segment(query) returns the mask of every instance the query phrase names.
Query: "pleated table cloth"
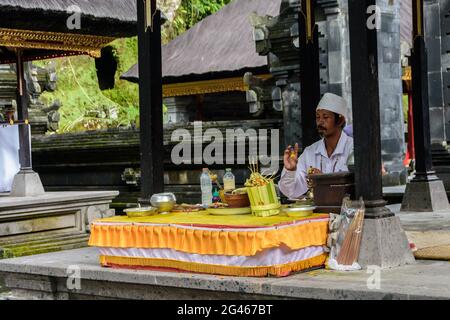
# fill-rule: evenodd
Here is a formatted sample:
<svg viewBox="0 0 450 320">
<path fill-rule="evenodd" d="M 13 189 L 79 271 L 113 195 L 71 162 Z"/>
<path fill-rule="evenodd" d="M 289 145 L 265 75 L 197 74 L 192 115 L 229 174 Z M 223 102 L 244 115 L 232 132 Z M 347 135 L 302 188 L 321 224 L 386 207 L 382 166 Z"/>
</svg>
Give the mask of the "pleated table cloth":
<svg viewBox="0 0 450 320">
<path fill-rule="evenodd" d="M 262 277 L 267 276 L 286 276 L 291 273 L 324 265 L 327 257 L 324 247 L 327 241 L 329 214 L 315 214 L 306 218 L 295 218 L 286 216 L 256 217 L 251 215 L 233 216 L 214 216 L 201 213 L 175 213 L 137 218 L 122 216 L 98 220 L 92 223 L 89 245 L 99 248 L 101 266 L 105 267 L 168 270 L 222 275 Z"/>
</svg>

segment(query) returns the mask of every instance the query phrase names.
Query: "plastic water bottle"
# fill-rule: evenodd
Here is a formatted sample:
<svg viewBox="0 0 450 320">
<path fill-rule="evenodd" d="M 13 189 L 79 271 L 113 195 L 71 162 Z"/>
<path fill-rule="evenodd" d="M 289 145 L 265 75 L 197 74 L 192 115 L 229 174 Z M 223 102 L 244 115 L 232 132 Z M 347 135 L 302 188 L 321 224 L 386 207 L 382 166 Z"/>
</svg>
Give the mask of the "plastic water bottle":
<svg viewBox="0 0 450 320">
<path fill-rule="evenodd" d="M 236 189 L 235 182 L 235 177 L 231 171 L 231 169 L 227 167 L 225 175 L 223 177 L 224 186 L 224 190 L 225 192 L 230 191 L 232 191 Z"/>
<path fill-rule="evenodd" d="M 212 197 L 213 199 L 212 190 L 212 182 L 208 172 L 210 171 L 206 168 L 204 168 L 202 174 L 200 178 L 202 197 L 202 205 L 205 206 L 210 206 L 212 203 Z"/>
</svg>

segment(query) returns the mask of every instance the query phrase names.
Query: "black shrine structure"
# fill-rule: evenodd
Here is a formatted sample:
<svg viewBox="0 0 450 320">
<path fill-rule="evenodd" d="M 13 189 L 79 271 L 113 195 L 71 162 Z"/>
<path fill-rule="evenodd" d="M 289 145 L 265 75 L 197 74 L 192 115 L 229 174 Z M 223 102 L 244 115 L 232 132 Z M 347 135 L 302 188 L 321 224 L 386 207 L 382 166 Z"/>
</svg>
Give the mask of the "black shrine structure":
<svg viewBox="0 0 450 320">
<path fill-rule="evenodd" d="M 301 5 L 301 10 L 298 16 L 299 20 L 300 76 L 300 98 L 299 102 L 301 111 L 302 135 L 302 139 L 303 147 L 312 144 L 320 139 L 316 129 L 316 122 L 315 111 L 321 97 L 320 86 L 319 40 L 319 33 L 317 24 L 315 22 L 315 15 L 316 1 L 312 0 L 302 0 Z"/>
<path fill-rule="evenodd" d="M 156 5 L 156 0 L 137 0 L 138 26 L 139 52 L 139 83 L 140 117 L 141 181 L 141 203 L 149 203 L 151 195 L 155 193 L 159 193 L 164 191 L 164 174 L 163 157 L 164 153 L 163 142 L 162 85 L 161 29 L 161 14 Z"/>
<path fill-rule="evenodd" d="M 135 8 L 133 4 L 116 1 L 107 5 L 103 2 L 95 0 L 79 8 L 81 12 L 67 10 L 71 4 L 66 1 L 48 3 L 44 7 L 41 2 L 29 1 L 12 5 L 10 1 L 0 1 L 0 64 L 15 64 L 17 76 L 17 109 L 18 119 L 5 124 L 19 125 L 19 138 L 20 146 L 19 155 L 21 168 L 14 180 L 11 193 L 11 197 L 36 196 L 43 195 L 45 192 L 38 174 L 32 170 L 31 143 L 31 131 L 28 116 L 28 105 L 25 79 L 24 74 L 24 62 L 29 61 L 77 55 L 89 55 L 96 58 L 100 57 L 102 48 L 117 38 L 132 36 L 136 34 Z M 69 28 L 69 21 L 73 18 L 78 19 L 81 24 L 79 28 Z"/>
<path fill-rule="evenodd" d="M 354 142 L 356 198 L 363 198 L 366 210 L 361 246 L 358 262 L 364 268 L 370 265 L 375 265 L 386 268 L 407 264 L 414 262 L 414 257 L 411 252 L 408 240 L 398 218 L 386 207 L 386 203 L 383 198 L 381 169 L 382 165 L 380 127 L 380 100 L 378 66 L 378 54 L 377 27 L 367 23 L 369 18 L 368 8 L 377 4 L 376 0 L 348 0 L 349 18 L 352 89 L 352 105 L 354 129 Z"/>
<path fill-rule="evenodd" d="M 410 58 L 412 77 L 413 124 L 414 128 L 415 168 L 415 174 L 412 180 L 408 182 L 402 204 L 402 211 L 426 211 L 430 212 L 444 210 L 448 210 L 449 204 L 447 196 L 443 182 L 437 177 L 433 168 L 430 126 L 430 119 L 428 57 L 425 40 L 424 21 L 424 0 L 413 0 L 413 47 Z"/>
</svg>

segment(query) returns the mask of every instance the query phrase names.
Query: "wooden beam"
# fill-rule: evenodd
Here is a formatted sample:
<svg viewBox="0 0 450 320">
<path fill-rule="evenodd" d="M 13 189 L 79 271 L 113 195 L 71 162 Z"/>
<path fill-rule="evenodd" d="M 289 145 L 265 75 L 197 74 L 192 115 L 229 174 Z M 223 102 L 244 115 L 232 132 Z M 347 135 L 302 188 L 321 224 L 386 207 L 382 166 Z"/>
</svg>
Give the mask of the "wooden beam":
<svg viewBox="0 0 450 320">
<path fill-rule="evenodd" d="M 161 15 L 156 6 L 156 0 L 137 0 L 138 22 L 139 62 L 139 85 L 140 107 L 140 140 L 141 162 L 141 196 L 144 201 L 148 201 L 153 193 L 163 192 L 164 187 L 163 146 L 163 122 L 162 99 L 162 68 L 161 45 Z"/>
<path fill-rule="evenodd" d="M 414 134 L 415 162 L 416 173 L 413 181 L 433 181 L 438 179 L 433 170 L 432 163 L 430 128 L 429 101 L 428 88 L 428 62 L 423 30 L 423 0 L 412 0 L 413 4 L 413 48 L 410 56 L 412 79 L 412 97 L 414 110 L 413 115 Z"/>
<path fill-rule="evenodd" d="M 423 9 L 424 4 L 423 0 L 410 0 L 408 1 L 412 1 L 413 19 L 412 24 L 413 22 L 413 36 L 414 40 L 417 36 L 424 36 L 424 26 Z"/>
<path fill-rule="evenodd" d="M 382 182 L 381 169 L 382 165 L 380 127 L 380 110 L 377 45 L 377 30 L 368 28 L 367 23 L 368 16 L 367 8 L 372 5 L 376 5 L 376 0 L 349 0 L 348 4 L 349 14 L 349 24 L 351 67 L 352 100 L 354 141 L 356 197 L 363 197 L 367 210 L 366 218 L 380 218 L 393 215 L 385 206 L 382 196 Z"/>
<path fill-rule="evenodd" d="M 16 52 L 17 61 L 16 62 L 17 88 L 16 98 L 18 119 L 19 121 L 28 122 L 28 101 L 27 90 L 24 72 L 24 62 L 22 58 L 22 50 L 18 49 Z M 32 168 L 31 146 L 30 125 L 26 124 L 21 124 L 23 125 L 19 125 L 19 143 L 20 147 L 19 152 L 19 157 L 21 168 L 21 170 L 27 170 Z"/>
<path fill-rule="evenodd" d="M 319 59 L 318 28 L 315 22 L 315 14 L 316 0 L 302 0 L 301 12 L 299 14 L 300 59 L 300 102 L 299 100 L 301 114 L 302 132 L 302 146 L 303 148 L 319 140 L 319 136 L 316 127 L 316 108 L 320 99 L 320 68 Z"/>
</svg>

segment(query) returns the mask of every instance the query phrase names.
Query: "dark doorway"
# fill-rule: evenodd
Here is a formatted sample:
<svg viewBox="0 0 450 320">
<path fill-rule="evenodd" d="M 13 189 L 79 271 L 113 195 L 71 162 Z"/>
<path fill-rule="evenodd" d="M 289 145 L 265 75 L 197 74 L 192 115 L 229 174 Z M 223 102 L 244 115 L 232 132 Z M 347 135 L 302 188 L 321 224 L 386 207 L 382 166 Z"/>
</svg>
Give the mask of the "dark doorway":
<svg viewBox="0 0 450 320">
<path fill-rule="evenodd" d="M 101 57 L 96 59 L 95 60 L 96 67 L 99 86 L 101 90 L 113 89 L 115 85 L 115 76 L 117 69 L 118 64 L 114 54 L 114 50 L 112 46 L 106 46 L 101 51 Z"/>
</svg>

